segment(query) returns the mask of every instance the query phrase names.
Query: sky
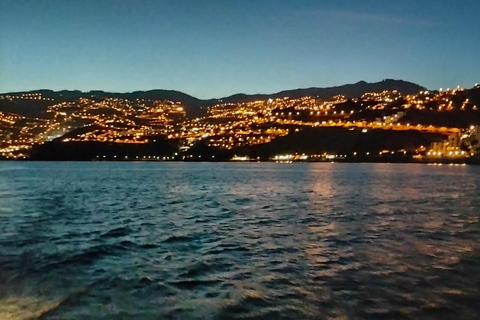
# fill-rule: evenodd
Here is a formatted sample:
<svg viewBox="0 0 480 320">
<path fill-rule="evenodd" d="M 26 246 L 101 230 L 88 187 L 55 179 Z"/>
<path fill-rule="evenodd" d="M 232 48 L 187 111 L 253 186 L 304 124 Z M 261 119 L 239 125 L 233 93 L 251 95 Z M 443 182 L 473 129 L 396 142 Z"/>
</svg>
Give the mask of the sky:
<svg viewBox="0 0 480 320">
<path fill-rule="evenodd" d="M 387 78 L 411 81 L 432 89 L 460 86 L 468 88 L 480 81 L 480 1 L 476 0 L 377 0 L 210 0 L 74 0 L 0 0 L 0 92 L 46 89 L 58 90 L 69 89 L 123 92 L 154 89 L 173 89 L 201 98 L 218 98 L 237 93 L 270 93 L 297 88 L 334 86 L 361 81 L 376 82 Z"/>
</svg>

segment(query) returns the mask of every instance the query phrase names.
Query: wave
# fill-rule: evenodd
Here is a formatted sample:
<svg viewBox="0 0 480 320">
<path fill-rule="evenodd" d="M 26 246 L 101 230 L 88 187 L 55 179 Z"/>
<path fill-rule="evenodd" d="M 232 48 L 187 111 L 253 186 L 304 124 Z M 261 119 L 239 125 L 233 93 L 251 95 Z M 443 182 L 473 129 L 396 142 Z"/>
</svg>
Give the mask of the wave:
<svg viewBox="0 0 480 320">
<path fill-rule="evenodd" d="M 191 278 L 197 277 L 202 275 L 208 272 L 212 271 L 212 266 L 202 261 L 200 262 L 195 264 L 188 269 L 185 273 L 181 274 L 182 277 Z"/>
<path fill-rule="evenodd" d="M 101 235 L 100 234 L 100 238 L 105 238 L 120 237 L 125 236 L 131 233 L 132 231 L 132 229 L 127 226 L 123 227 L 121 227 L 110 230 L 107 232 Z"/>
<path fill-rule="evenodd" d="M 257 314 L 253 316 L 252 311 L 256 310 L 261 312 L 259 313 L 264 313 L 272 304 L 272 302 L 260 292 L 253 290 L 245 290 L 244 292 L 240 292 L 240 297 L 233 299 L 227 304 L 223 307 L 220 314 L 220 318 L 230 319 L 237 318 L 244 318 L 240 315 L 250 315 L 246 318 L 251 319 L 284 319 L 284 316 L 278 317 L 282 314 L 275 312 L 275 315 L 269 312 L 267 315 L 263 314 Z"/>
<path fill-rule="evenodd" d="M 191 290 L 201 287 L 210 287 L 215 286 L 221 283 L 221 281 L 219 280 L 179 280 L 181 281 L 177 281 L 169 282 L 169 284 L 180 289 L 184 289 Z"/>
<path fill-rule="evenodd" d="M 130 241 L 124 241 L 114 244 L 104 244 L 90 247 L 76 254 L 74 254 L 59 260 L 57 255 L 51 256 L 45 259 L 45 260 L 49 261 L 31 271 L 40 272 L 46 272 L 52 269 L 61 268 L 68 266 L 79 266 L 90 265 L 103 258 L 115 255 L 128 250 L 134 250 L 143 247 Z M 51 261 L 56 259 L 58 261 Z"/>
<path fill-rule="evenodd" d="M 185 242 L 189 242 L 195 240 L 194 238 L 190 236 L 180 235 L 174 235 L 170 236 L 161 242 L 164 243 L 174 243 Z"/>
<path fill-rule="evenodd" d="M 220 244 L 208 249 L 206 252 L 208 254 L 214 254 L 212 255 L 220 254 L 228 252 L 246 252 L 250 251 L 247 247 L 239 245 L 231 244 Z"/>
</svg>

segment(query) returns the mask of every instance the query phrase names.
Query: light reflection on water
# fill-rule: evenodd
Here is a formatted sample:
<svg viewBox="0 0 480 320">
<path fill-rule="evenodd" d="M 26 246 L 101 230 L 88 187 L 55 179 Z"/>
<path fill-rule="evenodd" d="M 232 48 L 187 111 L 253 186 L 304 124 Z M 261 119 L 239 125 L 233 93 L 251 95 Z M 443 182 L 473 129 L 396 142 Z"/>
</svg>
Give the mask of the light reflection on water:
<svg viewBox="0 0 480 320">
<path fill-rule="evenodd" d="M 480 260 L 479 194 L 480 168 L 448 166 L 437 167 L 411 164 L 382 164 L 166 163 L 22 163 L 0 162 L 0 319 L 156 319 L 161 318 L 182 319 L 376 319 L 474 319 L 479 316 Z"/>
</svg>

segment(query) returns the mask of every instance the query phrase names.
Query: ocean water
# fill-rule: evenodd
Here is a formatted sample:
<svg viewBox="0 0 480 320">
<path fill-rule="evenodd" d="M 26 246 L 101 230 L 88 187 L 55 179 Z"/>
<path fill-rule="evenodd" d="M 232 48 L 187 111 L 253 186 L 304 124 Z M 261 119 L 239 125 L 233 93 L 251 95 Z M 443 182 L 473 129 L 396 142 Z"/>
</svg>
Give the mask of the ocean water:
<svg viewBox="0 0 480 320">
<path fill-rule="evenodd" d="M 0 319 L 270 319 L 480 319 L 480 166 L 435 166 L 416 164 L 247 163 L 59 162 L 0 162 Z"/>
</svg>

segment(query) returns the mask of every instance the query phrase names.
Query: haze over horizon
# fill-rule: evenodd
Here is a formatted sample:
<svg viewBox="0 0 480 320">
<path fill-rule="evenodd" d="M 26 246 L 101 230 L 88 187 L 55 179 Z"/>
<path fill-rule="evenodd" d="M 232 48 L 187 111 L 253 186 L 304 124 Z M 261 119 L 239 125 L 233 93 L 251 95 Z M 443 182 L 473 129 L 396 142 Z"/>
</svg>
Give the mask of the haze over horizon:
<svg viewBox="0 0 480 320">
<path fill-rule="evenodd" d="M 298 88 L 336 86 L 360 81 L 375 82 L 390 78 L 413 82 L 431 89 L 459 86 L 470 87 L 479 81 L 480 63 L 476 56 L 480 49 L 480 42 L 474 35 L 480 33 L 480 3 L 476 1 L 424 1 L 420 3 L 410 0 L 386 4 L 382 1 L 334 1 L 286 1 L 260 0 L 255 2 L 219 1 L 143 1 L 111 0 L 66 2 L 57 0 L 23 1 L 3 0 L 0 5 L 0 92 L 22 91 L 40 89 L 130 92 L 137 90 L 164 89 L 178 90 L 202 99 L 227 96 L 237 93 L 269 93 Z"/>
</svg>

